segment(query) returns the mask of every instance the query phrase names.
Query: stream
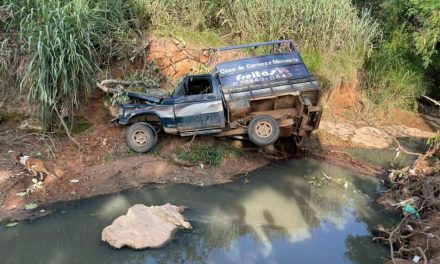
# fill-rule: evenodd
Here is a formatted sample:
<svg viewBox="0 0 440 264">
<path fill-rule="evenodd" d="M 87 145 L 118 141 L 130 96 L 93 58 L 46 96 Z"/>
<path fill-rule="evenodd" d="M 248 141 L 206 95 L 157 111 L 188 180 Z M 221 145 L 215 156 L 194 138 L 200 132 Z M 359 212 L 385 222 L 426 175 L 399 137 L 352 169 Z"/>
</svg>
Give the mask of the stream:
<svg viewBox="0 0 440 264">
<path fill-rule="evenodd" d="M 7 222 L 0 225 L 0 262 L 4 264 L 11 263 L 155 263 L 367 263 L 382 263 L 389 258 L 389 251 L 385 246 L 371 241 L 371 233 L 379 223 L 389 227 L 399 220 L 397 216 L 387 213 L 375 203 L 376 196 L 383 188 L 376 177 L 356 175 L 349 171 L 315 160 L 304 158 L 275 165 L 239 178 L 233 183 L 207 187 L 184 185 L 148 186 L 115 194 L 58 205 L 56 213 L 34 221 L 22 221 L 13 227 L 6 227 Z M 184 205 L 191 208 L 184 213 L 195 229 L 191 231 L 178 231 L 174 239 L 163 248 L 150 250 L 114 249 L 101 241 L 101 231 L 117 217 L 125 213 L 133 204 L 160 205 L 168 202 L 177 205 Z M 395 151 L 356 151 L 350 153 L 362 159 L 382 164 L 396 162 Z M 396 159 L 404 165 L 412 158 L 402 155 Z M 331 184 L 322 179 L 323 174 L 334 179 Z"/>
</svg>

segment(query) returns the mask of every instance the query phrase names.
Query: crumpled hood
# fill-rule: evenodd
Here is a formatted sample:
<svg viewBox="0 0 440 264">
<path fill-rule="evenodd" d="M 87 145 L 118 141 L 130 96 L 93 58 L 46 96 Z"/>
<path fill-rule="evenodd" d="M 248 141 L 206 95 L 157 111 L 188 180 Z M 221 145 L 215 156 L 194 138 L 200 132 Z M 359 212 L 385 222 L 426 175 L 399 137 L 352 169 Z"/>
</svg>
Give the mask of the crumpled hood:
<svg viewBox="0 0 440 264">
<path fill-rule="evenodd" d="M 147 101 L 153 103 L 159 104 L 159 103 L 164 99 L 160 97 L 147 94 L 137 93 L 132 92 L 128 92 L 127 95 L 127 96 L 131 98 L 135 98 Z"/>
</svg>

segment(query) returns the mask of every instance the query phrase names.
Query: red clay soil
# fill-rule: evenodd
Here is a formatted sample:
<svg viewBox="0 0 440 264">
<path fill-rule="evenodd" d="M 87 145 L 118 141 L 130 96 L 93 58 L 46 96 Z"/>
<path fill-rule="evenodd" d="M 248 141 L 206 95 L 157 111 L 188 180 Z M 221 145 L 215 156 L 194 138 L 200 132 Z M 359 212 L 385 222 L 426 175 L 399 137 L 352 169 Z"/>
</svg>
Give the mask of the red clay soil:
<svg viewBox="0 0 440 264">
<path fill-rule="evenodd" d="M 352 78 L 351 82 L 345 82 L 333 92 L 326 91 L 322 97 L 322 101 L 329 106 L 324 113 L 324 118 L 345 122 L 350 122 L 348 116 L 354 114 L 358 117 L 356 123 L 367 125 L 365 122 L 373 122 L 370 120 L 364 120 L 363 116 L 366 114 L 373 114 L 365 111 L 374 111 L 374 123 L 368 125 L 378 125 L 382 126 L 395 125 L 401 125 L 412 128 L 417 128 L 423 131 L 435 132 L 436 130 L 417 113 L 402 109 L 393 109 L 386 111 L 379 108 L 372 109 L 366 109 L 365 104 L 365 99 L 362 95 L 356 78 Z"/>
<path fill-rule="evenodd" d="M 330 107 L 330 115 L 334 118 L 345 119 L 347 112 L 352 111 L 361 112 L 364 108 L 362 98 L 357 82 L 357 78 L 352 78 L 351 82 L 345 82 L 333 92 L 325 92 L 321 100 L 327 103 Z"/>
</svg>

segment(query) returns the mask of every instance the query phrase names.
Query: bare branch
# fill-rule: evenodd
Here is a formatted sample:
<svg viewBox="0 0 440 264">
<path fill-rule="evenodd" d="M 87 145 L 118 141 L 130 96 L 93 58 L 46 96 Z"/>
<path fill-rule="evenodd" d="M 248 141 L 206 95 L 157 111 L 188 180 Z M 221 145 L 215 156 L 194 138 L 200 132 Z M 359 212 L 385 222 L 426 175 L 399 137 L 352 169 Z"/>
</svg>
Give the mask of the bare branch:
<svg viewBox="0 0 440 264">
<path fill-rule="evenodd" d="M 398 140 L 394 137 L 393 138 L 394 140 L 398 146 L 398 149 L 407 154 L 412 155 L 418 156 L 422 156 L 424 154 L 409 151 L 402 147 Z"/>
<path fill-rule="evenodd" d="M 146 83 L 143 81 L 128 81 L 112 79 L 106 79 L 108 80 L 104 80 L 99 83 L 96 83 L 97 86 L 102 90 L 107 93 L 114 93 L 118 91 L 118 90 L 114 88 L 108 87 L 108 85 L 123 85 L 127 86 L 134 85 L 141 85 L 141 84 L 146 86 Z"/>
</svg>

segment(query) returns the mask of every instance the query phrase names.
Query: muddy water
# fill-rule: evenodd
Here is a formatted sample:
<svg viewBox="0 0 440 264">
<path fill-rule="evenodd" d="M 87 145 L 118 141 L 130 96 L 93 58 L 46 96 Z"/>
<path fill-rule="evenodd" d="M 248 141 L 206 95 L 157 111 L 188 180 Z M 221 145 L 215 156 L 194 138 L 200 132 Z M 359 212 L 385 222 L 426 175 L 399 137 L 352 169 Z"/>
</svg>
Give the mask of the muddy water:
<svg viewBox="0 0 440 264">
<path fill-rule="evenodd" d="M 57 213 L 33 222 L 20 222 L 16 227 L 8 228 L 1 222 L 0 233 L 0 263 L 217 263 L 383 263 L 388 255 L 388 249 L 371 241 L 371 231 L 379 223 L 393 224 L 396 220 L 395 216 L 386 213 L 375 205 L 373 197 L 380 189 L 376 178 L 354 175 L 348 171 L 315 160 L 301 159 L 272 167 L 241 178 L 236 182 L 220 186 L 200 187 L 181 185 L 158 187 L 149 186 L 139 189 L 59 206 Z M 185 214 L 195 228 L 191 231 L 179 231 L 173 241 L 162 249 L 137 251 L 129 249 L 115 250 L 100 241 L 101 230 L 134 204 L 159 205 L 167 202 L 191 207 Z M 322 178 L 323 173 L 330 177 L 341 179 L 339 184 L 325 184 L 319 188 L 310 183 L 312 177 Z M 345 179 L 348 183 L 345 189 Z"/>
</svg>

